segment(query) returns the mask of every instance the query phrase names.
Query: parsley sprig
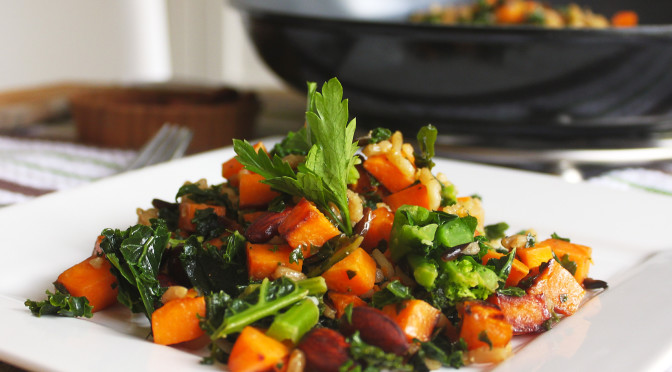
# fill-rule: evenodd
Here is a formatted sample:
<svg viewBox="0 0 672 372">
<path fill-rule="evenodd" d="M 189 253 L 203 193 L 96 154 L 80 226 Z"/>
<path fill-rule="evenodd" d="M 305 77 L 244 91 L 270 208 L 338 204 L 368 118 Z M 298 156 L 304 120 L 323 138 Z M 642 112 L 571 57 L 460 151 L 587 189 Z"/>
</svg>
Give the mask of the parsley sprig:
<svg viewBox="0 0 672 372">
<path fill-rule="evenodd" d="M 332 219 L 337 221 L 342 231 L 350 235 L 352 231 L 347 200 L 347 186 L 349 170 L 354 166 L 357 144 L 353 142 L 356 123 L 354 119 L 349 122 L 348 101 L 343 99 L 343 90 L 339 81 L 335 77 L 322 86 L 322 92 L 317 92 L 313 85 L 308 87 L 311 95 L 306 116 L 307 129 L 305 135 L 310 148 L 303 164 L 299 165 L 296 172 L 276 154 L 271 158 L 261 150 L 258 154 L 248 141 L 234 140 L 234 149 L 237 154 L 237 159 L 248 169 L 263 176 L 266 183 L 276 190 L 295 196 L 304 197 L 313 202 L 322 210 L 331 215 Z M 337 207 L 340 213 L 340 219 L 330 207 L 331 202 Z"/>
</svg>

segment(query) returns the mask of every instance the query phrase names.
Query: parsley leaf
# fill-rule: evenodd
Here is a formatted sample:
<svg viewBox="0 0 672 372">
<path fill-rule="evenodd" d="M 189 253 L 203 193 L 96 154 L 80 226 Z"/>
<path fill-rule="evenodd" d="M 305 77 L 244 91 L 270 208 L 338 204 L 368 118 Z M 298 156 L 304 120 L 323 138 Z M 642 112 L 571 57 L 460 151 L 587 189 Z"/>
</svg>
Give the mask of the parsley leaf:
<svg viewBox="0 0 672 372">
<path fill-rule="evenodd" d="M 355 120 L 348 122 L 348 101 L 343 99 L 343 91 L 340 82 L 334 78 L 323 85 L 321 93 L 313 91 L 306 117 L 308 133 L 305 138 L 312 143 L 304 163 L 299 165 L 296 172 L 276 154 L 272 158 L 262 152 L 257 153 L 247 141 L 234 140 L 234 149 L 237 154 L 236 158 L 248 169 L 263 176 L 268 184 L 275 190 L 296 196 L 304 197 L 313 202 L 321 209 L 330 214 L 333 219 L 338 222 L 342 230 L 349 235 L 352 231 L 347 200 L 347 190 L 348 176 L 355 163 L 355 153 L 358 148 L 354 142 Z M 340 212 L 340 220 L 331 210 L 330 203 L 336 205 Z"/>
</svg>

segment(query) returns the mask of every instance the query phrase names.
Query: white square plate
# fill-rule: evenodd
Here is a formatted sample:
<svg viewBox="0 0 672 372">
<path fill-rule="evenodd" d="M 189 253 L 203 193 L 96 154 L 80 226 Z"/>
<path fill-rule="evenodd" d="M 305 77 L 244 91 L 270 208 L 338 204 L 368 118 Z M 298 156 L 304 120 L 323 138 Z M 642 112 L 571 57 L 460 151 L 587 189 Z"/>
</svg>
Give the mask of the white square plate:
<svg viewBox="0 0 672 372">
<path fill-rule="evenodd" d="M 609 281 L 610 288 L 584 305 L 576 314 L 562 321 L 550 331 L 538 336 L 519 338 L 515 344 L 515 356 L 494 368 L 498 371 L 622 371 L 663 370 L 672 365 L 672 318 L 668 315 L 672 300 L 672 255 L 669 235 L 672 231 L 672 198 L 638 192 L 623 192 L 594 185 L 565 183 L 557 177 L 439 159 L 435 169 L 446 174 L 463 195 L 479 194 L 483 199 L 487 223 L 508 222 L 512 231 L 534 227 L 543 239 L 554 233 L 593 248 L 595 265 L 591 269 L 591 277 Z M 91 319 L 73 319 L 57 317 L 33 317 L 23 303 L 27 298 L 42 299 L 45 291 L 62 271 L 90 255 L 96 238 L 103 229 L 109 227 L 125 229 L 136 222 L 135 208 L 150 208 L 153 197 L 171 201 L 183 182 L 206 178 L 211 183 L 221 183 L 221 163 L 234 155 L 230 147 L 105 179 L 82 187 L 48 195 L 29 202 L 0 209 L 0 360 L 30 369 L 70 371 L 116 371 L 217 370 L 217 366 L 201 366 L 198 353 L 157 345 L 145 339 L 150 329 L 145 319 L 130 314 L 120 307 L 98 313 Z M 465 370 L 481 370 L 474 366 Z"/>
</svg>

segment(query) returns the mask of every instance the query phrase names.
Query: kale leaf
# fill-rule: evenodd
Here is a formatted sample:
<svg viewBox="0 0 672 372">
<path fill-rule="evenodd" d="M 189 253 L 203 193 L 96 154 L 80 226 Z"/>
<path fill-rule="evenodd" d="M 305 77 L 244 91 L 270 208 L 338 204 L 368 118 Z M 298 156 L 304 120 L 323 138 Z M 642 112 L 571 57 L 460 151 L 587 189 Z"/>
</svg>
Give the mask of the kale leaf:
<svg viewBox="0 0 672 372">
<path fill-rule="evenodd" d="M 59 292 L 52 293 L 48 290 L 46 291 L 47 297 L 45 300 L 37 302 L 29 299 L 25 301 L 24 305 L 28 307 L 33 315 L 37 316 L 48 315 L 58 315 L 68 317 L 92 317 L 92 307 L 86 297 L 74 297 L 67 293 Z"/>
<path fill-rule="evenodd" d="M 435 151 L 434 147 L 438 134 L 438 130 L 430 124 L 422 127 L 418 132 L 417 137 L 418 145 L 420 149 L 420 153 L 415 153 L 415 162 L 417 167 L 420 168 L 426 167 L 431 170 L 435 164 L 432 158 L 434 157 Z"/>
<path fill-rule="evenodd" d="M 118 299 L 123 304 L 127 306 L 134 312 L 143 312 L 149 320 L 153 311 L 161 304 L 160 299 L 165 290 L 160 284 L 157 278 L 162 257 L 171 235 L 164 220 L 155 219 L 152 226 L 136 225 L 124 231 L 116 229 L 106 229 L 101 233 L 104 237 L 100 245 L 108 260 L 113 266 L 112 272 L 117 278 L 119 289 Z"/>
<path fill-rule="evenodd" d="M 198 288 L 203 294 L 210 294 L 222 291 L 231 294 L 236 294 L 239 286 L 247 283 L 247 272 L 244 261 L 241 257 L 244 253 L 245 245 L 245 239 L 239 232 L 234 232 L 224 240 L 224 244 L 221 248 L 207 243 L 201 244 L 197 236 L 191 236 L 185 241 L 180 259 L 185 272 L 193 287 Z"/>
</svg>

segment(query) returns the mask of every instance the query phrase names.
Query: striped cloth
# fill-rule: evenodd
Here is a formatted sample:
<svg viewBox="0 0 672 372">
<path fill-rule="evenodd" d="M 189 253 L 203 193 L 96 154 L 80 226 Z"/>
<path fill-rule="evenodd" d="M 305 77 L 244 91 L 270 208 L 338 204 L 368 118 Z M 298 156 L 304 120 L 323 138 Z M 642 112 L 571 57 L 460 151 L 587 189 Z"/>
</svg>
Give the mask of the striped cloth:
<svg viewBox="0 0 672 372">
<path fill-rule="evenodd" d="M 0 136 L 0 205 L 5 205 L 21 202 L 52 191 L 65 189 L 117 173 L 133 160 L 137 153 L 133 150 L 105 149 L 71 143 L 22 139 Z"/>
</svg>

